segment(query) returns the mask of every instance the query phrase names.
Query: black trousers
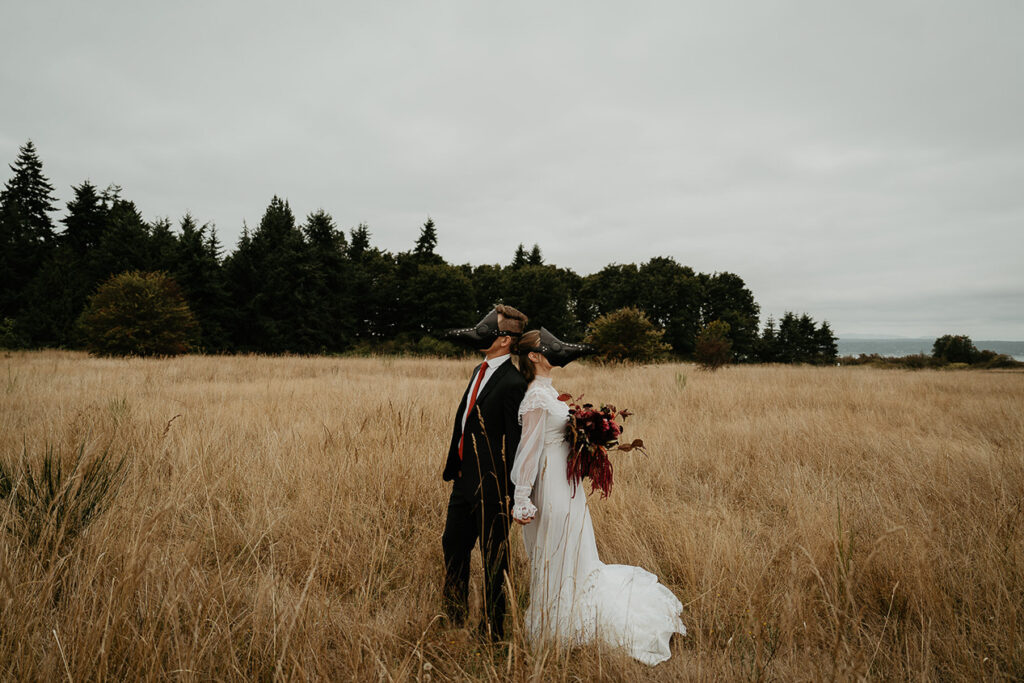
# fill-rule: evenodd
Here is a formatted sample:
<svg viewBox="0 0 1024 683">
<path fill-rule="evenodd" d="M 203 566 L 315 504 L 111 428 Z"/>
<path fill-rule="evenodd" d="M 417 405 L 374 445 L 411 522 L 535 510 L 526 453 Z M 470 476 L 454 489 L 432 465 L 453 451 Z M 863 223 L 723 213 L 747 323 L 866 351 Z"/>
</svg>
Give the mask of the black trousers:
<svg viewBox="0 0 1024 683">
<path fill-rule="evenodd" d="M 508 565 L 509 512 L 506 505 L 497 501 L 482 501 L 479 492 L 470 493 L 463 488 L 461 479 L 455 481 L 449 501 L 445 528 L 442 539 L 445 564 L 445 576 L 443 596 L 446 613 L 456 623 L 464 623 L 468 610 L 468 591 L 471 553 L 476 542 L 480 540 L 484 571 L 484 610 L 485 620 L 481 627 L 485 632 L 489 626 L 491 638 L 500 639 L 504 637 L 504 619 L 506 608 L 504 586 Z"/>
</svg>

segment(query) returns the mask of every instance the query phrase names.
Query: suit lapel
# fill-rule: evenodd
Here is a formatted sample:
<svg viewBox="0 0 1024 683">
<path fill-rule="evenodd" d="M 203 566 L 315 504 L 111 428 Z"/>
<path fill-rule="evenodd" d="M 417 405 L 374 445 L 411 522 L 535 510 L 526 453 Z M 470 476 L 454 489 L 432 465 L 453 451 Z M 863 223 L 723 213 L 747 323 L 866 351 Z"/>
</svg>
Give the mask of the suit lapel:
<svg viewBox="0 0 1024 683">
<path fill-rule="evenodd" d="M 509 367 L 513 367 L 510 358 L 501 364 L 490 379 L 486 383 L 480 391 L 479 395 L 477 396 L 476 403 L 480 404 L 490 392 L 508 371 Z"/>
</svg>

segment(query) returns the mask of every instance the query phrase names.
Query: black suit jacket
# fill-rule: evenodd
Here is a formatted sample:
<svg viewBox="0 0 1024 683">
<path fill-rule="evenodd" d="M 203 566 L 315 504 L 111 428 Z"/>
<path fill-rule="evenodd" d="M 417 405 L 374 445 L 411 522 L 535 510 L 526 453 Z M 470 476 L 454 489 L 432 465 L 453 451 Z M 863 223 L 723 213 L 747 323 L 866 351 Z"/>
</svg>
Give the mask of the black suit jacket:
<svg viewBox="0 0 1024 683">
<path fill-rule="evenodd" d="M 460 437 L 462 433 L 461 417 L 469 398 L 473 380 L 479 367 L 475 368 L 458 408 L 443 476 L 444 481 L 454 481 L 473 497 L 480 496 L 483 503 L 505 503 L 511 487 L 510 475 L 512 464 L 521 437 L 521 427 L 518 421 L 518 409 L 527 388 L 526 381 L 510 359 L 502 363 L 480 391 L 472 411 L 466 421 L 463 457 L 460 462 L 458 450 Z"/>
</svg>

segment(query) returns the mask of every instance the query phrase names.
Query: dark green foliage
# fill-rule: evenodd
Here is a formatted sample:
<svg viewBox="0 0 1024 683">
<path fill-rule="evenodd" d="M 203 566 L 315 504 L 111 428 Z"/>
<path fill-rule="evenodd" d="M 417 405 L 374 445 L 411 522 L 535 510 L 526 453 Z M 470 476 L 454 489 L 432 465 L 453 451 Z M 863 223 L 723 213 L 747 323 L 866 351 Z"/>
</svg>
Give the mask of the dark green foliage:
<svg viewBox="0 0 1024 683">
<path fill-rule="evenodd" d="M 12 318 L 2 318 L 0 321 L 0 349 L 16 349 L 26 347 L 27 341 L 24 335 L 18 327 L 17 321 Z"/>
<path fill-rule="evenodd" d="M 741 277 L 731 273 L 701 274 L 667 256 L 657 256 L 642 264 L 612 264 L 586 277 L 545 262 L 539 243 L 528 249 L 519 243 L 510 265 L 449 265 L 436 251 L 440 239 L 436 223 L 428 216 L 411 250 L 396 254 L 374 247 L 368 225 L 360 224 L 346 236 L 324 210 L 311 213 L 299 227 L 286 200 L 274 196 L 254 231 L 245 227 L 236 249 L 224 258 L 214 229 L 186 215 L 177 229 L 166 218 L 148 223 L 115 184 L 101 192 L 88 180 L 74 187 L 74 198 L 68 202 L 63 232 L 55 237 L 50 217 L 53 191 L 29 142 L 11 167 L 15 174 L 0 196 L 0 241 L 3 245 L 0 281 L 0 319 L 9 318 L 3 329 L 4 344 L 34 347 L 78 345 L 74 324 L 85 309 L 87 297 L 113 275 L 129 271 L 166 271 L 176 279 L 200 328 L 193 347 L 208 352 L 232 351 L 310 353 L 379 350 L 418 354 L 420 347 L 449 352 L 428 339 L 430 331 L 473 323 L 497 302 L 516 306 L 530 317 L 531 327 L 545 326 L 566 339 L 579 338 L 597 318 L 628 307 L 644 312 L 677 357 L 693 358 L 699 329 L 716 319 L 727 323 L 735 361 L 827 362 L 835 357 L 835 338 L 826 322 L 817 327 L 809 316 L 789 316 L 758 334 L 760 309 Z"/>
<path fill-rule="evenodd" d="M 544 261 L 541 250 L 538 244 L 534 244 L 530 253 L 526 260 L 527 265 L 538 266 L 544 265 Z"/>
<path fill-rule="evenodd" d="M 259 225 L 249 238 L 240 243 L 227 268 L 227 290 L 233 309 L 232 332 L 238 348 L 279 353 L 289 351 L 303 353 L 319 352 L 324 345 L 321 331 L 306 311 L 315 301 L 316 293 L 322 290 L 324 274 L 316 269 L 311 260 L 308 246 L 296 223 L 288 202 L 274 195 Z"/>
<path fill-rule="evenodd" d="M 512 268 L 507 271 L 504 284 L 504 303 L 513 306 L 526 314 L 531 328 L 546 327 L 557 335 L 567 338 L 577 335 L 579 331 L 571 314 L 572 292 L 577 290 L 579 278 L 571 271 L 551 266 L 526 265 L 519 268 Z"/>
<path fill-rule="evenodd" d="M 98 246 L 106 225 L 108 208 L 94 185 L 88 181 L 84 181 L 81 185 L 74 187 L 75 196 L 67 205 L 68 214 L 62 221 L 65 227 L 60 239 L 77 254 L 82 255 Z"/>
<path fill-rule="evenodd" d="M 474 322 L 477 308 L 472 283 L 458 268 L 445 264 L 420 266 L 406 288 L 409 295 L 414 297 L 416 308 L 415 315 L 411 318 L 418 323 L 418 331 L 437 334 L 442 330 L 465 324 L 467 320 Z"/>
<path fill-rule="evenodd" d="M 24 450 L 19 462 L 12 464 L 0 460 L 0 504 L 11 512 L 8 523 L 8 531 L 30 546 L 56 552 L 70 543 L 100 514 L 112 503 L 125 476 L 125 457 L 114 460 L 107 450 L 92 458 L 86 458 L 84 442 L 69 463 L 49 445 L 39 459 L 30 458 Z"/>
<path fill-rule="evenodd" d="M 418 261 L 425 264 L 436 264 L 443 263 L 443 259 L 434 252 L 438 241 L 436 226 L 429 216 L 422 228 L 414 249 L 414 253 Z"/>
<path fill-rule="evenodd" d="M 23 308 L 22 293 L 55 244 L 54 226 L 49 214 L 54 210 L 53 187 L 42 172 L 42 166 L 32 142 L 28 142 L 20 148 L 18 158 L 10 167 L 13 174 L 0 193 L 0 316 L 16 317 Z"/>
<path fill-rule="evenodd" d="M 130 271 L 110 278 L 93 296 L 78 321 L 78 327 L 88 350 L 98 355 L 121 356 L 128 355 L 151 356 L 171 356 L 187 352 L 196 342 L 198 326 L 177 285 L 169 276 L 161 272 Z"/>
<path fill-rule="evenodd" d="M 774 320 L 770 318 L 757 344 L 757 357 L 762 362 L 828 364 L 836 362 L 837 352 L 837 340 L 827 321 L 818 326 L 809 315 L 805 314 L 798 317 L 792 312 L 787 312 L 783 315 L 776 332 Z"/>
<path fill-rule="evenodd" d="M 695 360 L 704 368 L 713 371 L 730 362 L 732 358 L 732 343 L 729 338 L 730 328 L 728 323 L 719 320 L 715 320 L 704 326 L 698 335 L 695 346 Z"/>
<path fill-rule="evenodd" d="M 665 329 L 665 341 L 669 343 L 676 354 L 686 357 L 694 352 L 695 339 L 700 323 L 700 313 L 703 294 L 701 283 L 692 269 L 681 265 L 670 257 L 654 257 L 640 267 L 638 275 L 642 285 L 638 294 L 640 306 L 654 323 Z"/>
<path fill-rule="evenodd" d="M 970 364 L 976 362 L 979 358 L 979 352 L 968 335 L 950 335 L 946 334 L 936 339 L 933 345 L 932 356 L 950 363 L 965 363 Z"/>
<path fill-rule="evenodd" d="M 511 268 L 516 269 L 528 265 L 528 258 L 526 252 L 522 243 L 520 243 L 517 248 L 511 264 Z"/>
<path fill-rule="evenodd" d="M 227 293 L 224 282 L 224 275 L 220 260 L 220 248 L 214 229 L 207 225 L 199 226 L 190 214 L 186 214 L 180 224 L 181 233 L 177 241 L 177 260 L 171 271 L 175 280 L 180 286 L 192 312 L 197 318 L 200 325 L 199 346 L 208 351 L 221 351 L 230 347 L 226 329 L 230 318 Z"/>
<path fill-rule="evenodd" d="M 758 337 L 760 308 L 742 279 L 736 274 L 725 272 L 709 275 L 702 274 L 698 276 L 701 286 L 702 302 L 700 310 L 700 320 L 705 324 L 714 320 L 720 320 L 729 324 L 733 353 L 737 361 L 754 360 Z"/>
<path fill-rule="evenodd" d="M 584 341 L 595 346 L 599 352 L 599 357 L 609 361 L 624 361 L 649 362 L 664 357 L 671 348 L 663 342 L 664 331 L 653 324 L 644 312 L 634 307 L 626 307 L 600 316 L 591 323 Z"/>
<path fill-rule="evenodd" d="M 500 265 L 483 265 L 472 268 L 470 278 L 476 298 L 477 307 L 471 323 L 488 312 L 496 304 L 505 303 L 504 271 Z"/>
</svg>

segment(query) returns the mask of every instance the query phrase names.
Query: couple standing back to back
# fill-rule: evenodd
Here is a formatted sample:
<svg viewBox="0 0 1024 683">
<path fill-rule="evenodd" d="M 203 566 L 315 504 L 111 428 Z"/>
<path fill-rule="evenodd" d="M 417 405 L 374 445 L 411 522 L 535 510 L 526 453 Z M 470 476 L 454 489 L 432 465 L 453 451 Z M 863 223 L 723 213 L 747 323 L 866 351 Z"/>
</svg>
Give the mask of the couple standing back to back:
<svg viewBox="0 0 1024 683">
<path fill-rule="evenodd" d="M 599 558 L 585 494 L 576 495 L 576 486 L 567 479 L 569 446 L 564 435 L 570 413 L 552 384 L 551 370 L 592 351 L 588 346 L 564 343 L 544 328 L 524 334 L 527 317 L 512 307 L 498 306 L 474 327 L 451 331 L 461 343 L 484 352 L 486 360 L 476 367 L 457 411 L 443 479 L 453 482 L 442 542 L 445 562 L 444 607 L 451 622 L 462 626 L 467 616 L 470 556 L 479 538 L 484 570 L 484 617 L 480 625 L 481 635 L 495 641 L 504 639 L 505 577 L 508 567 L 508 538 L 511 519 L 526 526 L 523 538 L 530 561 L 530 601 L 525 613 L 526 634 L 531 641 L 552 640 L 572 646 L 599 639 L 613 646 L 624 647 L 635 658 L 652 666 L 669 658 L 672 634 L 685 634 L 680 601 L 647 570 L 629 565 L 605 565 Z M 519 370 L 512 363 L 511 354 L 518 353 Z"/>
</svg>

